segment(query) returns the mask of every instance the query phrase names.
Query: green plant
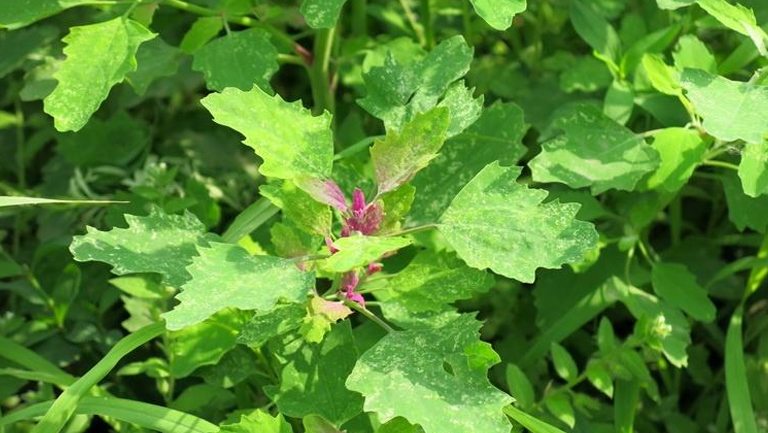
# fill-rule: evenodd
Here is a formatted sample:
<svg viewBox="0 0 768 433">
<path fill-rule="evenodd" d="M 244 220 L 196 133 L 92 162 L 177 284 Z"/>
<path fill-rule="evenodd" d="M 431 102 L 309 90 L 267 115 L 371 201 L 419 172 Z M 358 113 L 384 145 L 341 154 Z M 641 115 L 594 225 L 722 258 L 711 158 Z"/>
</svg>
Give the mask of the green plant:
<svg viewBox="0 0 768 433">
<path fill-rule="evenodd" d="M 0 297 L 5 313 L 0 319 L 0 431 L 324 432 L 377 433 L 633 432 L 760 431 L 768 429 L 768 315 L 763 287 L 768 270 L 768 34 L 768 5 L 752 0 L 739 5 L 722 0 L 502 0 L 303 1 L 300 5 L 236 0 L 43 0 L 0 4 L 0 151 L 14 157 L 0 161 Z"/>
</svg>

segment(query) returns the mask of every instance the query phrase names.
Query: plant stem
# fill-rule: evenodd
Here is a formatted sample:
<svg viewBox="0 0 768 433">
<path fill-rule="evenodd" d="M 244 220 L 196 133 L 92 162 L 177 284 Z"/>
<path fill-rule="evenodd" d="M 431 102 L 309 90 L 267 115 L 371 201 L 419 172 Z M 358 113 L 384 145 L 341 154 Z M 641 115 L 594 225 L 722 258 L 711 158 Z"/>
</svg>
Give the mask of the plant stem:
<svg viewBox="0 0 768 433">
<path fill-rule="evenodd" d="M 335 33 L 335 27 L 328 29 L 319 29 L 315 36 L 313 51 L 314 57 L 309 68 L 309 77 L 312 90 L 314 105 L 313 111 L 317 116 L 327 110 L 332 113 L 334 112 L 334 99 L 331 92 L 329 67 L 330 63 L 330 56 Z"/>
<path fill-rule="evenodd" d="M 422 15 L 423 26 L 424 30 L 426 48 L 431 49 L 434 47 L 435 39 L 433 23 L 433 17 L 432 17 L 430 0 L 420 0 L 420 7 Z"/>
<path fill-rule="evenodd" d="M 351 30 L 353 35 L 357 37 L 363 37 L 367 35 L 367 0 L 352 0 L 351 5 Z"/>
<path fill-rule="evenodd" d="M 730 163 L 722 161 L 716 160 L 706 160 L 702 162 L 701 161 L 701 165 L 708 166 L 719 167 L 733 170 L 738 171 L 739 167 L 737 165 Z"/>
<path fill-rule="evenodd" d="M 319 254 L 316 254 L 312 255 L 307 255 L 294 257 L 287 260 L 294 262 L 299 262 L 310 261 L 326 259 L 327 258 L 331 256 L 329 255 Z"/>
<path fill-rule="evenodd" d="M 472 16 L 469 7 L 469 0 L 461 0 L 462 8 L 462 19 L 464 31 L 464 38 L 471 47 L 473 43 Z"/>
<path fill-rule="evenodd" d="M 355 302 L 350 301 L 346 299 L 342 299 L 343 303 L 347 306 L 359 312 L 369 319 L 371 320 L 381 327 L 389 333 L 395 332 L 395 330 L 385 322 L 369 310 Z"/>
<path fill-rule="evenodd" d="M 277 62 L 284 64 L 291 64 L 303 66 L 307 66 L 303 58 L 297 55 L 279 53 L 277 56 Z"/>
<path fill-rule="evenodd" d="M 432 229 L 437 227 L 437 224 L 425 224 L 427 225 L 418 226 L 405 229 L 390 234 L 390 236 L 401 236 L 409 234 L 412 234 Z"/>
<path fill-rule="evenodd" d="M 426 46 L 426 39 L 423 30 L 419 24 L 407 0 L 398 0 L 405 13 L 406 17 L 410 24 L 418 40 L 421 45 Z"/>
<path fill-rule="evenodd" d="M 17 96 L 14 101 L 14 105 L 16 126 L 16 139 L 17 143 L 16 154 L 16 159 L 18 186 L 20 190 L 26 190 L 26 184 L 25 138 L 24 129 L 24 115 L 20 100 Z M 20 211 L 15 217 L 13 239 L 13 252 L 15 256 L 19 253 L 21 237 L 21 232 L 23 224 L 24 212 Z"/>
</svg>

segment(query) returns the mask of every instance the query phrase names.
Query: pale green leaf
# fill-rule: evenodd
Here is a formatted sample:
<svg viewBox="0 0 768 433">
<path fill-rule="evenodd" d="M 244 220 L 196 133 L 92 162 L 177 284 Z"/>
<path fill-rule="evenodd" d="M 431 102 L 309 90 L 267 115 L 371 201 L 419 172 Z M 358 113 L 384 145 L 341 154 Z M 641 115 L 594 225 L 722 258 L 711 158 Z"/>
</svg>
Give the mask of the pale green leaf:
<svg viewBox="0 0 768 433">
<path fill-rule="evenodd" d="M 346 0 L 303 0 L 300 9 L 301 13 L 304 17 L 307 23 L 311 28 L 318 29 L 322 28 L 325 29 L 333 27 L 336 23 Z"/>
<path fill-rule="evenodd" d="M 553 128 L 564 131 L 561 135 L 542 143 L 542 152 L 529 163 L 534 179 L 539 182 L 557 182 L 564 183 L 572 188 L 591 187 L 592 194 L 596 195 L 610 189 L 632 191 L 644 175 L 658 167 L 659 157 L 656 151 L 645 143 L 641 137 L 606 116 L 597 108 L 588 104 L 579 104 L 562 110 L 553 123 Z"/>
<path fill-rule="evenodd" d="M 503 409 L 505 413 L 517 422 L 533 433 L 564 433 L 563 431 L 544 422 L 520 410 L 513 406 L 508 406 Z"/>
<path fill-rule="evenodd" d="M 694 3 L 697 0 L 656 0 L 657 4 L 660 9 L 674 10 L 679 8 L 688 6 Z"/>
<path fill-rule="evenodd" d="M 659 263 L 654 264 L 652 271 L 652 283 L 654 290 L 662 299 L 679 308 L 695 319 L 704 322 L 710 322 L 715 319 L 717 310 L 712 301 L 708 298 L 706 290 L 698 284 L 695 277 L 684 265 L 672 263 Z"/>
<path fill-rule="evenodd" d="M 542 204 L 547 195 L 545 190 L 530 189 L 516 181 L 521 171 L 519 167 L 505 168 L 493 163 L 487 166 L 461 190 L 440 219 L 439 229 L 458 254 L 468 265 L 480 269 L 489 268 L 499 274 L 525 282 L 533 282 L 537 268 L 559 268 L 565 263 L 579 262 L 597 242 L 597 234 L 592 224 L 576 220 L 574 217 L 580 205 L 570 203 L 562 204 L 556 201 Z"/>
<path fill-rule="evenodd" d="M 44 111 L 53 117 L 56 129 L 60 131 L 76 131 L 82 128 L 107 97 L 112 87 L 123 81 L 128 73 L 137 70 L 136 54 L 141 44 L 157 36 L 135 21 L 119 17 L 105 22 L 71 28 L 69 34 L 62 39 L 66 45 L 64 52 L 66 58 L 54 76 L 58 82 L 56 88 L 44 99 Z"/>
<path fill-rule="evenodd" d="M 338 428 L 322 417 L 318 415 L 311 414 L 306 416 L 302 420 L 302 424 L 305 430 L 305 433 L 344 433 L 346 432 L 338 429 Z"/>
<path fill-rule="evenodd" d="M 687 68 L 704 70 L 710 73 L 717 73 L 717 62 L 714 56 L 703 42 L 694 35 L 688 34 L 680 37 L 673 53 L 675 67 L 680 71 L 682 71 Z"/>
<path fill-rule="evenodd" d="M 764 141 L 757 143 L 747 143 L 742 151 L 738 174 L 740 178 L 744 192 L 751 197 L 755 197 L 768 194 L 768 141 Z"/>
<path fill-rule="evenodd" d="M 462 133 L 446 141 L 437 157 L 424 169 L 417 174 L 411 183 L 416 189 L 417 193 L 408 218 L 409 222 L 414 225 L 426 224 L 435 222 L 448 206 L 453 198 L 467 183 L 488 164 L 497 160 L 504 165 L 514 165 L 527 152 L 521 141 L 528 130 L 522 109 L 513 103 L 501 103 L 497 102 L 483 110 L 481 117 Z"/>
<path fill-rule="evenodd" d="M 360 357 L 347 381 L 347 388 L 363 393 L 365 400 L 365 410 L 376 413 L 383 423 L 400 415 L 413 423 L 420 424 L 426 433 L 508 433 L 510 429 L 509 423 L 502 413 L 502 408 L 511 402 L 511 398 L 491 385 L 486 376 L 490 364 L 471 368 L 466 349 L 479 342 L 478 333 L 481 324 L 469 315 L 462 315 L 441 328 L 400 331 L 388 334 Z"/>
<path fill-rule="evenodd" d="M 760 53 L 764 56 L 768 56 L 768 51 L 766 48 L 766 41 L 768 41 L 768 34 L 758 25 L 753 11 L 739 4 L 734 5 L 725 0 L 696 0 L 696 3 L 722 24 L 727 27 L 741 34 L 749 37 L 753 42 Z"/>
<path fill-rule="evenodd" d="M 379 199 L 383 208 L 384 216 L 379 229 L 379 233 L 388 233 L 396 230 L 400 228 L 400 222 L 410 210 L 416 193 L 416 189 L 408 183 L 390 192 L 383 194 Z"/>
<path fill-rule="evenodd" d="M 475 122 L 480 117 L 483 108 L 484 96 L 473 97 L 474 90 L 466 87 L 463 80 L 454 83 L 447 89 L 442 100 L 437 105 L 437 107 L 445 107 L 449 110 L 450 116 L 450 124 L 446 132 L 446 137 L 450 138 L 460 133 Z"/>
<path fill-rule="evenodd" d="M 292 258 L 309 255 L 315 252 L 322 243 L 323 237 L 315 234 L 309 234 L 289 221 L 283 223 L 279 222 L 273 223 L 269 230 L 270 236 L 270 240 L 273 246 L 276 255 L 283 258 Z"/>
<path fill-rule="evenodd" d="M 436 157 L 446 137 L 446 131 L 449 125 L 449 111 L 444 108 L 436 108 L 424 114 L 418 114 L 409 122 L 405 124 L 401 132 L 389 131 L 384 139 L 375 142 L 370 151 L 375 171 L 379 194 L 392 191 L 407 182 L 420 170 Z"/>
<path fill-rule="evenodd" d="M 696 110 L 704 119 L 703 128 L 711 135 L 724 141 L 730 141 L 741 139 L 750 143 L 761 143 L 768 129 L 768 110 L 763 109 L 768 105 L 768 87 L 741 82 L 732 81 L 720 76 L 710 74 L 700 70 L 686 69 L 681 76 L 681 82 Z"/>
<path fill-rule="evenodd" d="M 290 423 L 284 419 L 282 414 L 278 414 L 274 416 L 263 410 L 259 409 L 245 415 L 241 415 L 239 421 L 234 424 L 227 424 L 220 427 L 219 433 L 294 433 Z"/>
<path fill-rule="evenodd" d="M 144 217 L 131 215 L 124 215 L 129 228 L 114 228 L 109 231 L 100 231 L 88 226 L 86 235 L 74 237 L 70 246 L 74 259 L 78 261 L 100 261 L 112 265 L 112 272 L 118 275 L 149 272 L 162 274 L 166 284 L 178 287 L 189 279 L 189 275 L 184 269 L 196 254 L 196 245 L 202 242 L 205 226 L 190 213 L 182 215 L 167 215 L 157 208 L 152 208 L 150 214 Z"/>
<path fill-rule="evenodd" d="M 667 128 L 653 135 L 651 146 L 658 152 L 660 159 L 660 165 L 652 175 L 645 181 L 645 185 L 651 189 L 659 188 L 671 192 L 679 190 L 688 180 L 705 155 L 709 143 L 701 137 L 697 131 L 683 128 Z"/>
<path fill-rule="evenodd" d="M 575 362 L 568 351 L 558 343 L 553 342 L 550 349 L 551 354 L 556 373 L 567 382 L 573 381 L 578 375 L 578 370 Z"/>
<path fill-rule="evenodd" d="M 515 15 L 525 11 L 526 7 L 526 0 L 472 0 L 471 2 L 476 12 L 492 27 L 497 30 L 505 30 L 509 28 Z"/>
<path fill-rule="evenodd" d="M 314 274 L 300 271 L 293 262 L 276 257 L 266 256 L 252 256 L 244 249 L 236 245 L 212 242 L 209 247 L 198 248 L 198 254 L 187 268 L 190 278 L 182 287 L 182 292 L 175 297 L 180 303 L 171 311 L 164 314 L 168 329 L 176 330 L 202 322 L 215 313 L 229 307 L 245 310 L 267 311 L 273 309 L 280 299 L 290 302 L 299 303 L 304 302 L 314 285 Z"/>
<path fill-rule="evenodd" d="M 649 80 L 654 88 L 664 94 L 676 96 L 682 94 L 682 89 L 679 84 L 675 71 L 665 63 L 661 55 L 655 54 L 645 54 L 642 58 L 642 63 Z"/>
<path fill-rule="evenodd" d="M 233 32 L 212 41 L 195 51 L 192 69 L 204 73 L 207 87 L 212 90 L 221 91 L 228 87 L 234 87 L 247 92 L 255 85 L 266 91 L 271 90 L 270 81 L 271 77 L 279 68 L 277 61 L 277 51 L 270 41 L 270 36 L 266 31 L 258 28 L 254 28 L 242 31 Z"/>
<path fill-rule="evenodd" d="M 263 175 L 285 179 L 299 178 L 307 176 L 324 179 L 330 177 L 333 159 L 333 141 L 330 127 L 331 115 L 326 112 L 314 118 L 307 109 L 303 108 L 300 101 L 289 103 L 285 101 L 278 95 L 270 96 L 258 87 L 246 92 L 233 88 L 229 88 L 220 93 L 209 95 L 200 101 L 213 115 L 215 122 L 236 130 L 245 136 L 245 144 L 254 149 L 264 161 L 259 170 Z"/>
<path fill-rule="evenodd" d="M 615 79 L 612 84 L 608 89 L 604 98 L 603 109 L 604 114 L 611 119 L 615 120 L 618 124 L 622 125 L 626 124 L 631 117 L 634 105 L 634 92 L 628 84 Z"/>
<path fill-rule="evenodd" d="M 362 412 L 363 402 L 362 396 L 345 386 L 345 381 L 352 371 L 358 356 L 349 320 L 333 326 L 321 343 L 309 343 L 291 334 L 287 335 L 271 347 L 278 361 L 279 385 L 271 385 L 264 388 L 265 392 L 276 404 L 281 413 L 293 417 L 300 418 L 310 414 L 320 415 L 338 426 Z"/>
<path fill-rule="evenodd" d="M 376 261 L 382 257 L 385 253 L 397 250 L 411 244 L 411 240 L 406 237 L 387 237 L 354 235 L 347 237 L 341 238 L 332 243 L 337 250 L 340 250 L 324 261 L 323 268 L 330 272 L 345 272 L 368 264 Z"/>
<path fill-rule="evenodd" d="M 432 316 L 453 310 L 449 305 L 457 300 L 470 298 L 477 293 L 487 292 L 494 283 L 494 279 L 489 273 L 468 267 L 454 255 L 446 253 L 439 254 L 429 251 L 422 251 L 403 270 L 388 280 L 386 289 L 376 290 L 374 294 L 381 303 L 381 308 L 385 316 L 393 322 L 405 326 L 426 322 Z"/>
<path fill-rule="evenodd" d="M 366 97 L 358 100 L 358 104 L 372 115 L 384 121 L 387 131 L 400 131 L 404 125 L 416 115 L 430 110 L 436 106 L 450 85 L 466 74 L 472 59 L 473 51 L 460 35 L 443 41 L 421 60 L 408 64 L 398 63 L 391 53 L 387 55 L 382 66 L 373 67 L 363 76 L 367 93 Z"/>
</svg>

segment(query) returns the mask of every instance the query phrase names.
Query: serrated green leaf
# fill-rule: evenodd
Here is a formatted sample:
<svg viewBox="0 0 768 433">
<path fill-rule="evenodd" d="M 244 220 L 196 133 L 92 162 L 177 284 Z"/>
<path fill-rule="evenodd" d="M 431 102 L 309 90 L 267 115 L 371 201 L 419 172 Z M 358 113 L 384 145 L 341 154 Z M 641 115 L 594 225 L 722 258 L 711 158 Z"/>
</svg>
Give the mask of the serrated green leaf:
<svg viewBox="0 0 768 433">
<path fill-rule="evenodd" d="M 97 118 L 93 119 L 82 129 L 75 133 L 71 132 L 59 134 L 57 138 L 59 152 L 72 164 L 79 167 L 91 167 L 103 165 L 125 166 L 141 152 L 149 142 L 149 131 L 147 125 L 138 119 L 128 115 L 125 111 L 121 111 L 105 121 Z"/>
<path fill-rule="evenodd" d="M 53 117 L 56 129 L 60 131 L 76 131 L 82 128 L 107 97 L 112 87 L 121 82 L 129 72 L 137 70 L 136 54 L 141 44 L 154 38 L 156 35 L 135 21 L 119 17 L 111 20 L 91 25 L 72 27 L 69 34 L 61 40 L 67 45 L 64 49 L 65 59 L 54 76 L 58 82 L 56 88 L 44 99 L 44 111 Z"/>
<path fill-rule="evenodd" d="M 710 322 L 714 320 L 716 315 L 716 307 L 708 297 L 706 290 L 699 285 L 695 277 L 684 265 L 672 263 L 655 263 L 652 270 L 652 284 L 655 292 L 663 299 L 682 310 L 695 319 L 704 322 Z"/>
<path fill-rule="evenodd" d="M 325 29 L 333 27 L 336 23 L 346 0 L 303 0 L 300 9 L 301 13 L 310 27 L 316 29 Z"/>
<path fill-rule="evenodd" d="M 276 182 L 263 185 L 259 188 L 259 192 L 270 200 L 276 206 L 281 209 L 284 219 L 296 227 L 310 234 L 315 234 L 327 237 L 331 229 L 332 213 L 329 207 L 315 200 L 308 194 L 300 189 L 291 182 Z"/>
<path fill-rule="evenodd" d="M 320 415 L 336 425 L 340 425 L 362 412 L 363 400 L 361 395 L 345 387 L 345 381 L 352 370 L 358 355 L 349 321 L 345 321 L 334 326 L 320 344 L 309 343 L 293 335 L 286 335 L 280 344 L 275 344 L 273 349 L 279 363 L 278 372 L 280 384 L 264 387 L 265 392 L 277 405 L 281 413 L 300 418 L 310 414 Z"/>
<path fill-rule="evenodd" d="M 370 151 L 375 171 L 379 194 L 383 194 L 394 190 L 410 180 L 414 175 L 436 157 L 446 137 L 446 132 L 449 125 L 449 111 L 444 108 L 435 108 L 428 112 L 417 115 L 409 122 L 404 125 L 401 132 L 389 131 L 385 138 L 375 142 Z"/>
<path fill-rule="evenodd" d="M 170 369 L 172 375 L 177 378 L 186 377 L 202 366 L 215 364 L 231 349 L 235 347 L 239 329 L 245 322 L 244 313 L 236 310 L 225 310 L 214 315 L 202 322 L 175 332 L 171 333 L 171 342 L 170 349 L 172 353 Z"/>
<path fill-rule="evenodd" d="M 316 251 L 323 238 L 306 232 L 289 223 L 284 223 L 276 222 L 270 228 L 270 239 L 275 250 L 276 255 L 283 258 L 293 258 L 311 254 Z"/>
<path fill-rule="evenodd" d="M 720 76 L 710 74 L 700 70 L 686 69 L 681 76 L 681 82 L 696 110 L 704 118 L 703 127 L 710 135 L 725 141 L 730 141 L 741 139 L 750 143 L 761 143 L 768 129 L 768 111 L 763 109 L 768 103 L 768 87 L 733 81 Z"/>
<path fill-rule="evenodd" d="M 416 189 L 417 193 L 408 218 L 410 224 L 417 225 L 432 223 L 438 219 L 461 189 L 488 164 L 497 160 L 504 165 L 514 165 L 527 152 L 521 141 L 528 130 L 522 109 L 513 103 L 501 103 L 497 102 L 483 110 L 481 117 L 472 125 L 462 133 L 446 141 L 439 154 L 427 167 L 417 174 L 411 183 Z"/>
<path fill-rule="evenodd" d="M 180 44 L 180 49 L 188 54 L 192 54 L 218 35 L 223 28 L 223 17 L 211 16 L 209 17 L 199 17 L 185 34 Z"/>
<path fill-rule="evenodd" d="M 660 165 L 652 175 L 644 182 L 649 189 L 659 188 L 669 192 L 677 191 L 685 185 L 695 169 L 703 161 L 709 143 L 701 137 L 697 131 L 683 128 L 666 128 L 653 136 L 651 146 L 658 152 L 660 159 Z"/>
<path fill-rule="evenodd" d="M 346 383 L 348 388 L 362 393 L 365 397 L 365 410 L 375 412 L 383 423 L 400 415 L 410 422 L 420 424 L 426 433 L 508 433 L 510 426 L 501 409 L 511 402 L 512 398 L 490 385 L 485 372 L 492 365 L 486 364 L 483 369 L 471 369 L 464 349 L 478 342 L 478 331 L 481 324 L 469 315 L 462 315 L 441 328 L 400 331 L 388 334 L 361 356 Z"/>
<path fill-rule="evenodd" d="M 169 215 L 156 208 L 152 208 L 149 215 L 144 217 L 129 215 L 124 215 L 129 228 L 114 228 L 109 231 L 100 231 L 88 226 L 86 235 L 74 237 L 69 249 L 76 261 L 100 261 L 112 265 L 112 272 L 117 275 L 148 272 L 161 274 L 166 284 L 179 287 L 189 279 L 189 275 L 184 269 L 196 254 L 196 245 L 204 242 L 202 236 L 206 227 L 189 212 L 182 215 Z"/>
<path fill-rule="evenodd" d="M 236 130 L 245 136 L 244 143 L 255 150 L 264 161 L 259 170 L 263 175 L 285 179 L 312 177 L 324 179 L 330 177 L 333 160 L 333 141 L 330 127 L 331 115 L 326 112 L 314 118 L 307 109 L 303 108 L 300 101 L 289 103 L 285 101 L 278 95 L 270 96 L 258 87 L 252 89 L 246 92 L 233 88 L 228 88 L 220 93 L 208 95 L 200 101 L 213 115 L 215 122 Z"/>
<path fill-rule="evenodd" d="M 440 219 L 439 230 L 467 264 L 478 269 L 490 269 L 499 274 L 525 282 L 533 282 L 537 268 L 560 268 L 564 263 L 578 262 L 598 241 L 593 225 L 574 219 L 579 205 L 554 202 L 542 204 L 547 195 L 544 190 L 530 189 L 515 181 L 522 170 L 518 167 L 504 168 L 493 162 L 487 166 L 460 191 Z"/>
<path fill-rule="evenodd" d="M 401 221 L 409 211 L 412 205 L 415 196 L 416 190 L 412 185 L 406 184 L 388 193 L 382 195 L 380 198 L 384 212 L 384 216 L 379 229 L 379 233 L 387 233 L 399 229 Z"/>
<path fill-rule="evenodd" d="M 177 48 L 170 45 L 165 42 L 160 38 L 156 38 L 140 46 L 136 55 L 137 62 L 137 66 L 136 70 L 126 74 L 126 80 L 134 89 L 138 95 L 144 95 L 151 84 L 159 78 L 173 76 L 179 68 L 181 61 L 181 52 Z"/>
<path fill-rule="evenodd" d="M 573 359 L 566 349 L 556 342 L 553 342 L 550 349 L 553 363 L 556 372 L 560 377 L 569 382 L 575 379 L 578 375 L 578 370 L 574 360 Z"/>
<path fill-rule="evenodd" d="M 304 318 L 307 314 L 307 310 L 306 306 L 299 304 L 284 304 L 270 310 L 256 313 L 242 328 L 237 338 L 238 343 L 256 347 L 260 347 L 270 339 L 277 336 L 285 334 L 300 327 Z"/>
<path fill-rule="evenodd" d="M 542 152 L 528 163 L 537 182 L 557 182 L 564 183 L 572 188 L 591 187 L 592 194 L 596 195 L 610 189 L 632 191 L 645 174 L 657 168 L 659 164 L 659 157 L 656 151 L 645 143 L 643 138 L 607 117 L 597 108 L 588 104 L 579 104 L 563 110 L 553 123 L 553 127 L 564 133 L 542 144 Z"/>
<path fill-rule="evenodd" d="M 523 408 L 531 408 L 536 402 L 535 395 L 533 387 L 530 381 L 523 371 L 515 364 L 510 363 L 506 365 L 505 374 L 506 383 L 511 394 L 515 399 L 517 404 Z"/>
<path fill-rule="evenodd" d="M 471 2 L 476 12 L 492 27 L 497 30 L 506 30 L 511 26 L 514 16 L 526 10 L 526 0 L 472 0 Z"/>
<path fill-rule="evenodd" d="M 696 3 L 722 24 L 731 29 L 741 34 L 749 37 L 753 42 L 761 55 L 768 56 L 768 51 L 766 48 L 766 41 L 768 41 L 768 34 L 758 25 L 753 11 L 739 4 L 734 5 L 724 0 L 696 0 Z"/>
<path fill-rule="evenodd" d="M 435 107 L 449 86 L 467 73 L 473 52 L 461 36 L 455 36 L 442 42 L 436 47 L 422 60 L 407 64 L 398 63 L 390 52 L 385 58 L 383 66 L 372 67 L 367 73 L 363 74 L 367 93 L 366 97 L 358 100 L 358 104 L 372 115 L 384 121 L 387 131 L 400 131 L 404 125 L 416 115 L 430 110 Z"/>
<path fill-rule="evenodd" d="M 376 261 L 381 258 L 384 254 L 402 248 L 411 244 L 411 240 L 406 237 L 387 237 L 354 235 L 336 240 L 332 245 L 339 250 L 330 257 L 326 259 L 323 264 L 324 269 L 330 272 L 345 272 L 368 264 Z"/>
<path fill-rule="evenodd" d="M 219 431 L 221 433 L 251 433 L 255 432 L 264 433 L 294 433 L 290 423 L 285 420 L 281 413 L 274 416 L 265 411 L 259 410 L 251 412 L 246 415 L 241 415 L 238 423 L 222 425 Z"/>
<path fill-rule="evenodd" d="M 741 160 L 738 171 L 745 194 L 751 197 L 755 197 L 768 194 L 768 140 L 757 143 L 749 143 L 744 146 L 741 155 Z"/>
<path fill-rule="evenodd" d="M 454 83 L 447 89 L 442 99 L 436 106 L 448 108 L 450 115 L 450 124 L 446 132 L 446 137 L 450 138 L 460 133 L 475 122 L 480 116 L 483 108 L 484 96 L 481 95 L 476 98 L 473 97 L 474 90 L 466 87 L 463 80 Z"/>
<path fill-rule="evenodd" d="M 745 194 L 740 181 L 736 174 L 728 172 L 724 174 L 721 178 L 728 208 L 728 214 L 729 218 L 740 232 L 748 228 L 764 233 L 768 230 L 768 218 L 764 218 L 768 213 L 768 195 L 763 195 L 756 197 L 751 197 Z"/>
<path fill-rule="evenodd" d="M 175 297 L 181 303 L 163 315 L 168 329 L 176 330 L 202 322 L 215 313 L 229 307 L 245 310 L 267 311 L 273 309 L 279 299 L 290 302 L 299 303 L 304 302 L 314 285 L 314 274 L 300 271 L 293 262 L 276 257 L 266 256 L 251 256 L 247 251 L 236 245 L 211 242 L 209 247 L 198 247 L 198 254 L 187 268 L 190 278 L 182 287 L 182 292 Z"/>
<path fill-rule="evenodd" d="M 453 310 L 449 305 L 457 300 L 469 298 L 476 294 L 488 291 L 494 285 L 494 279 L 489 273 L 468 267 L 454 255 L 446 253 L 439 254 L 429 251 L 424 251 L 417 254 L 407 267 L 387 281 L 387 288 L 374 291 L 375 296 L 381 303 L 381 308 L 385 316 L 393 322 L 407 327 L 419 323 L 428 323 L 431 316 Z"/>
<path fill-rule="evenodd" d="M 247 92 L 255 85 L 266 91 L 271 90 L 270 81 L 271 77 L 279 68 L 277 61 L 277 51 L 270 41 L 270 36 L 266 31 L 258 28 L 254 28 L 242 31 L 233 32 L 212 41 L 195 51 L 192 69 L 204 73 L 207 86 L 210 90 L 222 91 L 228 87 L 234 87 Z"/>
</svg>

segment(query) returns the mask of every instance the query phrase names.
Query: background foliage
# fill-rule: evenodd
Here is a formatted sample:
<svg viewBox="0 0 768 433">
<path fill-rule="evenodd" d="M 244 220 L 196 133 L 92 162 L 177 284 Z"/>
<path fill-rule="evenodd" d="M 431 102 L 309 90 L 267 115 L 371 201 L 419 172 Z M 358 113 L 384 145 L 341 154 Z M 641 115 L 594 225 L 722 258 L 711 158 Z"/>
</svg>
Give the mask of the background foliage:
<svg viewBox="0 0 768 433">
<path fill-rule="evenodd" d="M 585 0 L 304 0 L 300 3 L 232 0 L 5 0 L 0 3 L 0 351 L 0 432 L 67 431 L 444 433 L 475 432 L 768 432 L 768 304 L 764 281 L 768 271 L 768 3 L 759 0 Z"/>
</svg>

